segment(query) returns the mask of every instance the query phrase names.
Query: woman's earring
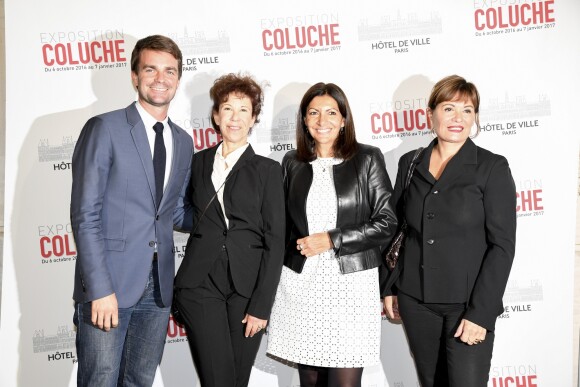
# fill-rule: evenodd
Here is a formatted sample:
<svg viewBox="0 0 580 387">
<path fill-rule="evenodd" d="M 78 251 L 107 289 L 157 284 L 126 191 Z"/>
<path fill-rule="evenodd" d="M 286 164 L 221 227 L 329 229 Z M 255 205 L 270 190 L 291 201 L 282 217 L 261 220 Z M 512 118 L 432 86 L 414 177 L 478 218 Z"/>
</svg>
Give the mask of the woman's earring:
<svg viewBox="0 0 580 387">
<path fill-rule="evenodd" d="M 474 139 L 479 134 L 478 127 L 476 122 L 475 121 L 470 130 L 470 133 L 469 138 Z"/>
<path fill-rule="evenodd" d="M 433 138 L 437 138 L 437 135 L 434 128 L 431 128 L 430 131 L 430 133 Z"/>
<path fill-rule="evenodd" d="M 343 127 L 341 127 L 339 131 L 339 132 L 342 136 L 344 133 L 345 128 Z"/>
</svg>

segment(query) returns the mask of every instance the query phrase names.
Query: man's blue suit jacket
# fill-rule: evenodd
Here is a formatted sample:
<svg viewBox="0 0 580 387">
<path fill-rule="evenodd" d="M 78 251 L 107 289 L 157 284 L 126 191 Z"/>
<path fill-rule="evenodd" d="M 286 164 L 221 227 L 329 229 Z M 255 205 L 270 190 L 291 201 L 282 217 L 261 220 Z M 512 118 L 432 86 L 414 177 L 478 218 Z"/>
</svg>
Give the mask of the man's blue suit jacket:
<svg viewBox="0 0 580 387">
<path fill-rule="evenodd" d="M 159 278 L 162 300 L 165 306 L 171 305 L 175 263 L 173 251 L 173 228 L 187 230 L 192 227 L 193 218 L 190 206 L 185 201 L 193 148 L 192 138 L 181 128 L 169 121 L 173 139 L 173 154 L 170 175 L 159 208 L 155 205 L 155 182 L 151 150 L 144 125 L 134 103 L 126 108 L 106 113 L 89 119 L 82 130 L 73 154 L 72 169 L 71 220 L 78 253 L 76 264 L 73 299 L 77 302 L 88 302 L 115 293 L 120 308 L 132 307 L 140 298 L 146 286 L 156 243 L 158 256 Z"/>
</svg>

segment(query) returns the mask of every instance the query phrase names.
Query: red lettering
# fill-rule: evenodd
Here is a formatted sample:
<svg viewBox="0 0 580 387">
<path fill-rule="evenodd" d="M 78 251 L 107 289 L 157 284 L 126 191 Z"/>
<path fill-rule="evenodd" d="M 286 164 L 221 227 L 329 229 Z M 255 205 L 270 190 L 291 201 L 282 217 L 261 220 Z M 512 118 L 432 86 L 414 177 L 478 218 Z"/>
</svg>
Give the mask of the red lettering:
<svg viewBox="0 0 580 387">
<path fill-rule="evenodd" d="M 311 47 L 315 47 L 318 43 L 318 41 L 314 39 L 312 39 L 313 33 L 316 32 L 316 27 L 312 26 L 308 26 L 307 29 L 307 37 L 308 45 Z"/>
<path fill-rule="evenodd" d="M 539 211 L 544 209 L 543 205 L 541 204 L 542 200 L 541 194 L 543 189 L 535 189 L 537 190 L 532 190 L 517 192 L 516 195 L 519 202 L 516 208 L 516 212 L 523 211 Z"/>
<path fill-rule="evenodd" d="M 272 32 L 269 30 L 265 30 L 262 32 L 262 36 L 263 48 L 267 51 L 268 51 L 272 50 L 273 46 L 272 44 L 268 43 L 268 36 L 272 37 Z"/>
<path fill-rule="evenodd" d="M 537 377 L 536 375 L 523 375 L 519 376 L 514 377 L 510 376 L 503 378 L 502 377 L 498 378 L 493 378 L 493 387 L 537 387 L 537 383 L 535 381 Z"/>
<path fill-rule="evenodd" d="M 555 18 L 553 16 L 554 9 L 552 8 L 554 4 L 554 2 L 553 0 L 549 0 L 544 2 L 545 9 L 545 13 L 546 23 L 548 23 L 555 22 Z"/>
<path fill-rule="evenodd" d="M 66 54 L 66 50 L 64 45 L 59 43 L 55 45 L 55 57 L 57 64 L 62 65 L 67 64 L 66 59 L 67 61 Z"/>
<path fill-rule="evenodd" d="M 543 3 L 532 3 L 532 12 L 534 23 L 534 24 L 543 23 L 544 17 L 543 18 L 544 14 L 543 11 L 544 11 L 543 7 Z"/>
<path fill-rule="evenodd" d="M 56 64 L 61 65 L 78 65 L 79 63 L 86 64 L 90 62 L 99 63 L 104 62 L 126 62 L 124 54 L 125 50 L 122 46 L 125 40 L 116 40 L 114 41 L 101 41 L 70 43 L 58 43 L 54 45 L 46 44 L 42 46 L 42 52 L 44 64 L 48 66 L 52 66 Z"/>
<path fill-rule="evenodd" d="M 298 28 L 296 28 L 296 45 L 298 48 L 302 48 L 306 46 L 306 27 L 302 26 L 304 27 L 301 27 L 301 32 L 300 34 Z"/>
<path fill-rule="evenodd" d="M 196 150 L 202 150 L 209 147 L 217 145 L 222 139 L 221 135 L 214 130 L 212 127 L 204 129 L 203 128 L 199 129 L 193 129 L 193 136 L 194 146 Z M 210 134 L 216 137 L 214 138 L 210 138 Z"/>
<path fill-rule="evenodd" d="M 330 27 L 330 35 L 331 39 L 330 41 L 332 45 L 339 45 L 340 43 L 341 42 L 337 39 L 336 39 L 338 36 L 338 30 L 334 31 L 336 26 L 337 30 L 339 26 L 339 24 L 331 24 Z"/>
<path fill-rule="evenodd" d="M 43 60 L 46 66 L 51 66 L 54 64 L 54 60 L 48 58 L 48 51 L 51 51 L 52 53 L 53 49 L 52 46 L 48 44 L 46 44 L 42 46 Z"/>
<path fill-rule="evenodd" d="M 525 3 L 521 5 L 520 10 L 522 26 L 523 25 L 525 26 L 531 24 L 531 22 L 532 22 L 530 17 L 524 14 L 525 11 L 531 9 L 531 5 Z"/>
<path fill-rule="evenodd" d="M 287 28 L 283 31 L 285 31 L 285 44 L 287 49 L 291 49 L 296 48 L 296 46 L 290 42 L 290 36 L 288 28 Z M 296 28 L 296 36 L 298 36 L 299 35 L 298 30 L 298 28 Z"/>
<path fill-rule="evenodd" d="M 427 126 L 426 118 L 425 121 L 421 123 L 420 124 L 419 115 L 423 115 L 421 116 L 426 117 L 426 114 L 424 110 L 422 109 L 417 109 L 415 112 L 415 120 L 416 128 L 420 130 L 425 129 Z"/>
<path fill-rule="evenodd" d="M 398 116 L 397 112 L 393 112 L 393 116 L 395 132 L 403 132 L 404 130 L 403 128 L 399 126 L 398 120 Z"/>
<path fill-rule="evenodd" d="M 328 45 L 329 43 L 329 36 L 328 25 L 320 26 L 319 24 L 318 28 L 319 34 L 319 40 L 321 45 Z"/>
<path fill-rule="evenodd" d="M 67 52 L 68 64 L 79 64 L 78 60 L 73 59 L 73 57 L 72 48 L 70 43 L 68 43 L 67 46 Z M 79 47 L 80 49 L 80 45 L 79 43 Z"/>
<path fill-rule="evenodd" d="M 178 336 L 182 337 L 186 337 L 186 332 L 184 327 L 176 322 L 175 321 L 172 315 L 170 315 L 170 317 L 167 329 L 167 336 L 171 338 L 174 338 Z"/>
<path fill-rule="evenodd" d="M 371 130 L 374 134 L 378 134 L 382 132 L 390 133 L 394 130 L 395 132 L 400 133 L 405 131 L 422 130 L 428 127 L 427 116 L 424 109 L 419 109 L 415 110 L 411 109 L 412 110 L 406 110 L 391 112 L 385 112 L 381 115 L 378 113 L 371 114 Z M 402 116 L 402 127 L 400 124 L 401 114 Z"/>
<path fill-rule="evenodd" d="M 52 244 L 53 254 L 58 257 L 60 257 L 64 255 L 64 244 L 63 239 L 61 235 L 55 235 L 52 240 Z"/>
<path fill-rule="evenodd" d="M 484 11 L 481 9 L 477 9 L 474 14 L 475 22 L 475 26 L 476 30 L 480 31 L 484 29 L 485 29 L 485 24 L 483 24 L 479 21 L 479 17 L 485 15 Z"/>
<path fill-rule="evenodd" d="M 111 41 L 104 41 L 102 47 L 102 53 L 105 59 L 105 62 L 114 62 L 115 60 L 115 56 L 114 47 Z"/>
<path fill-rule="evenodd" d="M 387 112 L 385 112 L 382 117 L 383 131 L 387 133 L 391 132 L 393 127 L 393 122 L 391 113 Z M 388 124 L 387 126 L 387 121 L 385 121 L 385 117 L 389 118 L 388 119 Z"/>
<path fill-rule="evenodd" d="M 516 27 L 520 25 L 526 26 L 532 24 L 540 24 L 544 23 L 555 22 L 554 13 L 554 0 L 549 0 L 537 2 L 509 5 L 506 11 L 506 7 L 500 7 L 474 10 L 474 22 L 476 30 L 481 31 L 487 28 L 492 30 L 498 28 Z M 507 18 L 503 16 L 507 10 Z"/>
<path fill-rule="evenodd" d="M 40 246 L 41 256 L 44 258 L 49 258 L 52 254 L 50 249 L 50 245 L 47 246 L 47 243 L 50 243 L 50 238 L 45 236 L 45 237 L 40 238 Z M 48 246 L 48 250 L 47 248 Z"/>
<path fill-rule="evenodd" d="M 371 116 L 371 131 L 376 134 L 379 134 L 381 131 L 381 127 L 376 127 L 375 123 L 380 117 L 380 115 L 376 113 L 373 113 Z"/>
<path fill-rule="evenodd" d="M 262 43 L 264 50 L 269 51 L 275 48 L 276 50 L 303 48 L 307 46 L 311 47 L 333 45 L 340 45 L 338 26 L 339 28 L 339 24 L 328 24 L 330 25 L 306 26 L 291 28 L 268 30 L 262 30 Z"/>
<path fill-rule="evenodd" d="M 56 235 L 51 238 L 47 236 L 42 237 L 39 241 L 40 245 L 40 253 L 43 258 L 49 258 L 54 255 L 55 257 L 70 256 L 76 255 L 76 248 L 73 241 L 71 236 L 67 234 L 63 235 Z"/>
<path fill-rule="evenodd" d="M 64 235 L 65 250 L 65 254 L 68 256 L 76 255 L 76 250 L 72 250 L 74 249 L 71 249 L 71 245 L 69 237 L 69 235 Z M 76 247 L 73 242 L 72 244 L 74 247 L 76 249 Z"/>
<path fill-rule="evenodd" d="M 115 51 L 117 55 L 117 61 L 120 62 L 124 62 L 126 61 L 126 57 L 123 55 L 125 51 L 121 44 L 124 43 L 124 40 L 116 40 L 114 41 Z"/>
<path fill-rule="evenodd" d="M 86 64 L 90 61 L 91 58 L 89 48 L 89 42 L 84 42 L 84 51 L 83 48 L 83 44 L 78 42 L 79 59 L 81 63 Z"/>
</svg>

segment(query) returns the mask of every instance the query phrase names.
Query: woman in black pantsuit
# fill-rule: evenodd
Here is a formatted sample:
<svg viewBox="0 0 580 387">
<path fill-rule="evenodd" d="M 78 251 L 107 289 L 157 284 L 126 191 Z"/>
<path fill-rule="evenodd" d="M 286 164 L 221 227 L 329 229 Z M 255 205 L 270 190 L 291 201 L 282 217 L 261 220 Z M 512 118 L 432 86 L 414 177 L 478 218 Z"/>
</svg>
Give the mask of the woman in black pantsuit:
<svg viewBox="0 0 580 387">
<path fill-rule="evenodd" d="M 209 92 L 213 101 L 212 122 L 224 141 L 214 147 L 202 151 L 193 155 L 189 193 L 195 212 L 195 222 L 200 222 L 189 239 L 184 259 L 180 266 L 175 281 L 176 293 L 175 302 L 185 321 L 186 330 L 196 369 L 203 387 L 247 387 L 251 371 L 272 306 L 283 263 L 284 248 L 285 208 L 281 166 L 278 162 L 255 154 L 248 140 L 248 136 L 259 115 L 263 100 L 262 88 L 249 76 L 229 74 L 218 78 Z"/>
<path fill-rule="evenodd" d="M 406 218 L 408 229 L 401 270 L 392 271 L 389 281 L 395 294 L 384 298 L 385 308 L 390 318 L 402 318 L 421 384 L 425 387 L 436 386 L 464 387 L 487 386 L 492 354 L 496 318 L 503 312 L 502 300 L 515 252 L 516 218 L 516 196 L 514 182 L 506 159 L 475 145 L 469 136 L 475 124 L 475 135 L 479 132 L 478 114 L 480 101 L 476 86 L 455 75 L 440 80 L 434 87 L 429 99 L 427 114 L 435 138 L 418 158 L 415 171 L 406 195 L 406 205 L 402 194 L 405 176 L 415 151 L 410 152 L 400 158 L 394 196 L 400 225 Z"/>
</svg>

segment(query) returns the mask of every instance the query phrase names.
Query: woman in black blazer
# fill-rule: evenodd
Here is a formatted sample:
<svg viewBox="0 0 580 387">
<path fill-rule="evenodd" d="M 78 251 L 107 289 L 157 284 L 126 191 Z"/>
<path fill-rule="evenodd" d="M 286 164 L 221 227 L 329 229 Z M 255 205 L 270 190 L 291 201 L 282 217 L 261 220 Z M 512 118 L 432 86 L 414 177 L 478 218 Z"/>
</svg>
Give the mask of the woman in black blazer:
<svg viewBox="0 0 580 387">
<path fill-rule="evenodd" d="M 516 221 L 516 196 L 514 182 L 506 159 L 475 145 L 469 137 L 475 124 L 475 136 L 479 131 L 478 113 L 480 99 L 476 87 L 459 76 L 453 75 L 440 80 L 434 87 L 429 100 L 427 113 L 435 138 L 418 158 L 415 171 L 406 195 L 406 203 L 402 193 L 406 174 L 415 151 L 409 152 L 400 159 L 394 195 L 399 221 L 406 219 L 408 225 L 401 271 L 397 270 L 390 274 L 389 282 L 398 293 L 384 298 L 385 308 L 390 318 L 402 318 L 421 384 L 425 387 L 434 386 L 487 386 L 493 347 L 495 320 L 503 311 L 502 299 L 515 253 Z"/>
<path fill-rule="evenodd" d="M 189 238 L 184 259 L 180 266 L 175 280 L 176 296 L 174 301 L 184 320 L 190 346 L 202 387 L 239 387 L 248 385 L 251 370 L 272 305 L 283 262 L 284 247 L 285 209 L 281 165 L 275 161 L 255 154 L 247 140 L 253 124 L 257 122 L 263 101 L 262 89 L 250 76 L 228 74 L 216 80 L 209 93 L 213 101 L 212 123 L 224 140 L 216 146 L 193 155 L 189 193 L 194 209 L 197 226 Z"/>
</svg>

